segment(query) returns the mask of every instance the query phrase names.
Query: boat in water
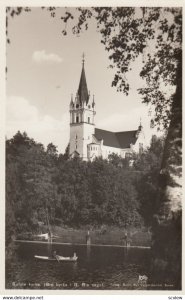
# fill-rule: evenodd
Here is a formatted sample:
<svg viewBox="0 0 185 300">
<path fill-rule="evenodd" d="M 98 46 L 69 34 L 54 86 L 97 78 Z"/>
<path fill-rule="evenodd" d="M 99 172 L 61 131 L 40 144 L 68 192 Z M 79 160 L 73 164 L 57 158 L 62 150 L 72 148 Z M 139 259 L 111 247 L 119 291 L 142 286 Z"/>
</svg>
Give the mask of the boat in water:
<svg viewBox="0 0 185 300">
<path fill-rule="evenodd" d="M 58 255 L 54 256 L 56 257 L 43 256 L 35 255 L 34 257 L 39 260 L 48 261 L 59 261 L 57 262 L 61 261 L 74 262 L 76 262 L 78 258 L 76 255 L 76 253 L 73 253 L 75 254 L 71 257 L 66 257 Z"/>
</svg>

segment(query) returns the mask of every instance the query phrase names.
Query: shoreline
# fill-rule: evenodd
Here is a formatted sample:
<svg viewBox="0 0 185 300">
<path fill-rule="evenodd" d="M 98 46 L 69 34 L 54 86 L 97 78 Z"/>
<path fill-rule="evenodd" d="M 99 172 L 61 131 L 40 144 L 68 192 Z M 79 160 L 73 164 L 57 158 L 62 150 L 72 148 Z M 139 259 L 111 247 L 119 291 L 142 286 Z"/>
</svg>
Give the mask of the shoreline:
<svg viewBox="0 0 185 300">
<path fill-rule="evenodd" d="M 111 247 L 128 248 L 126 249 L 132 248 L 147 249 L 151 249 L 151 247 L 149 246 L 133 246 L 135 245 L 127 246 L 123 245 L 107 244 L 92 244 L 92 243 L 89 245 L 82 243 L 84 244 L 78 243 L 69 243 L 55 242 L 50 243 L 55 245 L 59 244 L 57 245 L 66 245 L 79 246 L 83 246 L 92 247 L 90 246 L 97 247 L 95 246 L 100 247 Z M 19 240 L 15 240 L 12 242 L 25 243 L 29 243 L 46 244 L 51 244 L 46 241 L 39 241 Z"/>
<path fill-rule="evenodd" d="M 146 228 L 135 228 L 131 227 L 126 230 L 122 228 L 112 227 L 90 228 L 80 227 L 82 228 L 73 228 L 56 226 L 52 226 L 51 232 L 53 236 L 52 243 L 64 245 L 83 245 L 83 246 L 88 244 L 93 245 L 98 245 L 110 247 L 111 246 L 127 248 L 130 247 L 147 248 L 151 248 L 152 243 L 152 239 L 151 234 Z M 48 243 L 48 239 L 37 238 L 35 233 L 30 233 L 29 236 L 22 234 L 13 237 L 13 240 L 22 241 L 28 241 L 37 242 Z M 40 228 L 40 233 L 47 233 L 48 229 L 44 226 L 43 228 Z"/>
</svg>

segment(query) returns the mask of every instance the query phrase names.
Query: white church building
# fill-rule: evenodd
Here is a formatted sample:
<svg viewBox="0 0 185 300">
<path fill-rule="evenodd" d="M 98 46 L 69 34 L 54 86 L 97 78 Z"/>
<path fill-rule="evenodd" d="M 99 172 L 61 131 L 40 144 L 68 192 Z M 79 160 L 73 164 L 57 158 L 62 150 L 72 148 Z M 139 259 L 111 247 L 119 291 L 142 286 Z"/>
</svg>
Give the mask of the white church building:
<svg viewBox="0 0 185 300">
<path fill-rule="evenodd" d="M 124 158 L 128 155 L 133 152 L 137 153 L 141 151 L 146 147 L 146 143 L 142 125 L 139 125 L 138 129 L 130 131 L 113 132 L 105 130 L 100 129 L 95 127 L 95 114 L 96 116 L 94 96 L 90 97 L 87 86 L 84 65 L 84 58 L 82 64 L 82 68 L 80 81 L 77 93 L 75 99 L 71 96 L 70 109 L 70 136 L 69 149 L 71 157 L 80 156 L 84 161 L 92 160 L 96 157 L 101 157 L 107 159 L 109 155 L 114 153 Z"/>
</svg>

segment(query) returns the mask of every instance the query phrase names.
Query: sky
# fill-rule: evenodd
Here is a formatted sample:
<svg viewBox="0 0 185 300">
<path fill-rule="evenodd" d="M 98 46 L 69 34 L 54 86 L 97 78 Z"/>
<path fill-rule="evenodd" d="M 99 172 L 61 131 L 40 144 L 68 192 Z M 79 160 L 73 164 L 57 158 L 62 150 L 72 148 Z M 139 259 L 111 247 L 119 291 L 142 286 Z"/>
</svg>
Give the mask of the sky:
<svg viewBox="0 0 185 300">
<path fill-rule="evenodd" d="M 130 86 L 130 92 L 128 97 L 117 91 L 111 85 L 114 75 L 114 70 L 108 68 L 110 62 L 108 58 L 108 53 L 104 50 L 104 45 L 100 43 L 100 34 L 97 30 L 93 20 L 90 24 L 89 30 L 85 31 L 78 36 L 74 36 L 67 27 L 68 32 L 67 36 L 63 36 L 62 32 L 64 25 L 60 19 L 65 10 L 63 7 L 58 9 L 56 18 L 51 18 L 48 12 L 39 8 L 33 8 L 29 13 L 24 12 L 20 15 L 13 18 L 9 18 L 8 33 L 11 43 L 7 45 L 7 68 L 8 66 L 6 89 L 6 137 L 11 138 L 18 130 L 27 132 L 28 136 L 45 145 L 51 142 L 57 146 L 59 152 L 64 152 L 69 140 L 69 106 L 71 94 L 75 95 L 77 91 L 81 74 L 82 62 L 82 54 L 85 53 L 85 70 L 88 88 L 91 94 L 95 96 L 96 109 L 95 126 L 102 129 L 113 131 L 124 131 L 137 129 L 141 120 L 148 141 L 151 134 L 149 124 L 148 107 L 141 102 L 143 101 L 136 90 L 145 84 L 139 76 L 139 72 L 141 68 L 142 56 L 132 64 L 132 71 L 127 75 Z"/>
</svg>

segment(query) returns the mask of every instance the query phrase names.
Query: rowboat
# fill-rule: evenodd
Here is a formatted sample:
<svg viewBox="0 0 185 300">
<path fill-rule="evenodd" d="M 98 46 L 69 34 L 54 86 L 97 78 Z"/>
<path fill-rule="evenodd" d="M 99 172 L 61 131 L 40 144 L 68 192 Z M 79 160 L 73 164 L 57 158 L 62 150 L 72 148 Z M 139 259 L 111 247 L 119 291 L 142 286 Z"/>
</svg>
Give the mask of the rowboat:
<svg viewBox="0 0 185 300">
<path fill-rule="evenodd" d="M 73 262 L 77 261 L 78 257 L 75 255 L 72 257 L 66 257 L 58 255 L 57 255 L 54 257 L 45 256 L 41 256 L 35 255 L 34 257 L 39 260 L 50 261 L 59 261 L 57 262 L 62 261 Z"/>
</svg>

